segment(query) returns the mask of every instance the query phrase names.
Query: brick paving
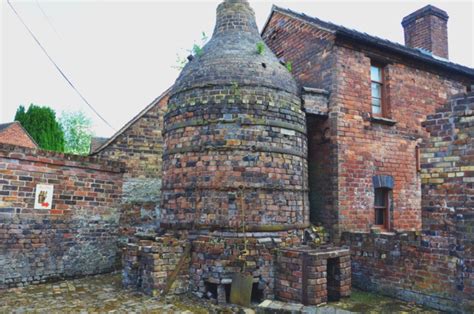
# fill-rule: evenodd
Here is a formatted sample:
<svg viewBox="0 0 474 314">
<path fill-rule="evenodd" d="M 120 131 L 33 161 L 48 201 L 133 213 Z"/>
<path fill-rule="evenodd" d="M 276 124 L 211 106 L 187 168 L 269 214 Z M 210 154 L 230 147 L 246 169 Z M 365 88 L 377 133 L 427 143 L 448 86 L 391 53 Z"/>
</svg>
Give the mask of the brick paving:
<svg viewBox="0 0 474 314">
<path fill-rule="evenodd" d="M 38 285 L 33 285 L 21 288 L 16 288 L 0 291 L 0 313 L 123 313 L 199 313 L 232 312 L 232 309 L 219 308 L 209 303 L 186 296 L 180 297 L 172 297 L 161 299 L 151 297 L 133 291 L 122 289 L 120 274 L 108 274 L 78 279 Z"/>
</svg>

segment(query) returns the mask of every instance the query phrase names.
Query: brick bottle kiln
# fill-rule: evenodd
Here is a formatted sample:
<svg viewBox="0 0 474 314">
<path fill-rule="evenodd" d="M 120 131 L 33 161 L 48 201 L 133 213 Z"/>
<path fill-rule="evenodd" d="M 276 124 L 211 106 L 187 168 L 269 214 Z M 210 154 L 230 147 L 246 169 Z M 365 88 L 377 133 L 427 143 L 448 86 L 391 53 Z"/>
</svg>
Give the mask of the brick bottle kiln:
<svg viewBox="0 0 474 314">
<path fill-rule="evenodd" d="M 195 56 L 184 68 L 172 89 L 164 122 L 165 149 L 163 159 L 162 214 L 160 228 L 164 235 L 155 239 L 129 244 L 124 254 L 124 285 L 137 287 L 148 293 L 182 292 L 190 289 L 198 294 L 217 297 L 218 301 L 225 302 L 228 297 L 233 274 L 243 270 L 254 277 L 253 295 L 255 299 L 276 297 L 284 300 L 317 304 L 326 301 L 325 261 L 315 262 L 319 257 L 308 258 L 309 250 L 298 251 L 297 247 L 301 244 L 305 228 L 309 227 L 309 213 L 307 185 L 307 143 L 305 114 L 302 110 L 296 82 L 286 68 L 264 44 L 258 32 L 253 11 L 246 0 L 226 0 L 217 7 L 217 20 L 213 35 L 200 54 Z M 349 268 L 348 250 L 335 250 L 318 256 L 338 258 L 338 268 Z M 342 291 L 339 287 L 350 285 L 350 272 L 345 271 L 334 287 L 347 296 L 349 289 Z M 314 274 L 304 277 L 307 267 L 313 266 Z M 313 295 L 304 299 L 309 286 Z"/>
</svg>

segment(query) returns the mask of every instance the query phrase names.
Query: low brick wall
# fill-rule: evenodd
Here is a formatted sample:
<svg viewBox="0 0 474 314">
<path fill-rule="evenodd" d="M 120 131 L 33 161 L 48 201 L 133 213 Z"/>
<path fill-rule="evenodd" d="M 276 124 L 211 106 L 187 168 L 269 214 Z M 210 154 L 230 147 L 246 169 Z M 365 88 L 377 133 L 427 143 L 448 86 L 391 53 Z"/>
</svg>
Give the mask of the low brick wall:
<svg viewBox="0 0 474 314">
<path fill-rule="evenodd" d="M 246 233 L 248 255 L 240 256 L 244 248 L 244 233 L 232 232 L 215 232 L 211 234 L 198 236 L 193 243 L 193 251 L 190 271 L 192 276 L 192 290 L 204 295 L 210 292 L 214 293 L 213 298 L 217 298 L 219 303 L 226 303 L 225 286 L 230 287 L 234 273 L 243 272 L 254 277 L 254 296 L 256 292 L 264 298 L 274 298 L 274 250 L 279 247 L 299 243 L 301 236 L 301 231 L 291 231 L 259 233 Z M 217 293 L 210 291 L 210 286 L 217 286 Z"/>
<path fill-rule="evenodd" d="M 455 237 L 419 235 L 413 232 L 398 234 L 343 233 L 342 241 L 351 247 L 352 277 L 354 286 L 365 290 L 374 291 L 445 311 L 461 311 L 473 306 L 472 296 L 463 293 L 463 263 L 457 250 Z"/>
<path fill-rule="evenodd" d="M 160 294 L 179 294 L 187 292 L 189 288 L 190 243 L 186 240 L 179 240 L 171 236 L 164 236 L 149 240 L 139 240 L 135 243 L 129 243 L 123 249 L 123 281 L 124 287 L 138 290 L 150 295 L 156 296 Z"/>
<path fill-rule="evenodd" d="M 351 288 L 351 275 L 350 254 L 348 249 L 333 248 L 321 249 L 299 248 L 292 248 L 282 249 L 277 256 L 276 267 L 275 290 L 276 298 L 283 301 L 301 303 L 305 305 L 316 305 L 327 302 L 328 299 L 337 300 L 343 297 L 350 296 Z"/>
<path fill-rule="evenodd" d="M 0 252 L 0 289 L 64 278 L 101 273 L 114 270 L 120 262 L 117 245 L 119 213 L 119 205 L 121 198 L 122 176 L 120 163 L 104 161 L 95 158 L 67 155 L 0 144 Z M 54 186 L 52 209 L 34 209 L 36 184 L 47 184 Z"/>
</svg>

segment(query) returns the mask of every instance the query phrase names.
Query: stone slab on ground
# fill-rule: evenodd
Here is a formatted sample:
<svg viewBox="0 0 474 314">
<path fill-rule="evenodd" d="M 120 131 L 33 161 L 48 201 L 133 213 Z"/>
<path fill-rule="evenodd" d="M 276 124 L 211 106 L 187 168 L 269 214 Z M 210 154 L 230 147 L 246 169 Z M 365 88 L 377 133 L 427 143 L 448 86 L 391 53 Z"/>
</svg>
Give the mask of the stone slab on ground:
<svg viewBox="0 0 474 314">
<path fill-rule="evenodd" d="M 269 300 L 265 300 L 257 306 L 256 314 L 346 314 L 357 313 L 341 309 L 336 308 L 328 305 L 320 306 L 305 306 L 302 304 L 292 303 L 288 303 L 280 301 Z"/>
</svg>

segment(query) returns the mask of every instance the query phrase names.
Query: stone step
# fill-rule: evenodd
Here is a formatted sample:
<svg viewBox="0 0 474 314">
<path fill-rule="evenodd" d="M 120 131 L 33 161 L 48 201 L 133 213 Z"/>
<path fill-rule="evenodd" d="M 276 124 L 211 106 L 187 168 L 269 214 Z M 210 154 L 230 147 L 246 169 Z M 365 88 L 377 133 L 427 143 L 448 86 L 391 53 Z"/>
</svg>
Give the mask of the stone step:
<svg viewBox="0 0 474 314">
<path fill-rule="evenodd" d="M 269 300 L 265 300 L 257 306 L 256 311 L 257 314 L 346 314 L 357 313 L 337 308 L 328 305 L 320 306 L 305 306 L 302 304 L 292 303 L 288 303 L 280 301 Z"/>
</svg>

